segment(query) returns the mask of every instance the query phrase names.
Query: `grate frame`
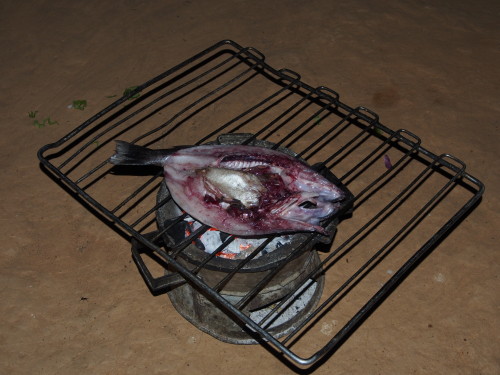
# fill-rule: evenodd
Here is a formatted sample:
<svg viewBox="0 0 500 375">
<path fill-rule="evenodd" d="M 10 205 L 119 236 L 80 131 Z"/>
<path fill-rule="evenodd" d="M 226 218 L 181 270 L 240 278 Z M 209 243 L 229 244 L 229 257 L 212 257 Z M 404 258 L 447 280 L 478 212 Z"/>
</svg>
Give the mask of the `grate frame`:
<svg viewBox="0 0 500 375">
<path fill-rule="evenodd" d="M 45 171 L 113 229 L 131 240 L 133 257 L 149 288 L 157 295 L 186 281 L 194 286 L 209 300 L 279 358 L 286 358 L 293 366 L 308 367 L 317 366 L 330 357 L 376 308 L 427 255 L 456 227 L 480 201 L 484 191 L 483 183 L 468 173 L 464 162 L 449 153 L 437 154 L 423 147 L 418 136 L 402 128 L 395 131 L 380 122 L 378 114 L 365 107 L 352 107 L 342 102 L 337 92 L 325 86 L 313 87 L 302 81 L 300 75 L 288 69 L 275 69 L 266 62 L 264 54 L 252 47 L 243 47 L 231 40 L 223 40 L 146 82 L 97 113 L 58 141 L 44 146 L 38 151 L 38 157 Z M 185 143 L 197 145 L 215 141 L 219 136 L 237 133 L 250 134 L 241 143 L 250 143 L 255 140 L 273 141 L 277 147 L 285 146 L 317 168 L 331 171 L 348 187 L 353 186 L 350 202 L 353 206 L 351 217 L 341 221 L 331 249 L 321 242 L 330 242 L 317 233 L 304 234 L 302 243 L 237 304 L 232 304 L 220 294 L 220 286 L 210 287 L 196 275 L 199 269 L 188 269 L 177 259 L 194 239 L 208 227 L 204 226 L 173 246 L 165 244 L 155 226 L 155 212 L 162 203 L 154 201 L 161 179 L 161 172 L 144 168 L 135 172 L 110 165 L 107 160 L 112 153 L 114 139 L 121 139 L 151 147 L 175 146 L 171 139 L 183 139 Z M 303 280 L 334 273 L 365 241 L 374 249 L 342 281 L 334 283 L 310 317 L 283 338 L 275 338 L 265 326 L 273 319 L 270 315 L 258 323 L 245 314 L 245 306 L 287 261 L 317 245 L 321 247 L 322 263 Z M 332 337 L 318 344 L 313 332 L 321 322 L 321 317 L 330 313 L 394 254 L 402 252 L 396 270 L 359 304 Z M 404 216 L 406 221 L 383 240 L 370 242 L 372 236 L 384 233 L 383 226 L 395 216 Z M 173 268 L 177 273 L 172 276 L 154 276 L 143 255 L 151 257 L 156 263 Z M 442 208 L 444 212 L 438 225 L 426 225 L 427 217 Z M 406 242 L 418 231 L 421 241 L 408 253 Z M 125 193 L 109 197 L 109 188 L 118 183 Z M 404 207 L 421 195 L 425 195 L 411 211 Z M 314 342 L 312 353 L 302 349 L 303 342 Z M 403 185 L 396 182 L 405 174 L 411 174 Z M 385 199 L 385 205 L 377 201 L 376 196 Z M 215 255 L 207 254 L 206 263 Z M 347 225 L 349 230 L 339 239 Z M 233 268 L 236 273 L 244 264 Z"/>
</svg>

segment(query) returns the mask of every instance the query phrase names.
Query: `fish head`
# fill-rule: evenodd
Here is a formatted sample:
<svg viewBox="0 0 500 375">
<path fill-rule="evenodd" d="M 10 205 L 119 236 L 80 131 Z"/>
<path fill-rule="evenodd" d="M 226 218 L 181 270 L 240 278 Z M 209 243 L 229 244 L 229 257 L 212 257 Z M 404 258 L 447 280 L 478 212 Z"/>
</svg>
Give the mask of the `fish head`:
<svg viewBox="0 0 500 375">
<path fill-rule="evenodd" d="M 293 195 L 282 201 L 275 204 L 270 213 L 274 218 L 274 220 L 278 220 L 288 224 L 290 227 L 299 228 L 306 231 L 316 231 L 321 233 L 325 233 L 324 228 L 319 224 L 324 220 L 330 217 L 338 211 L 340 204 L 326 199 L 322 195 L 310 192 L 300 192 Z"/>
<path fill-rule="evenodd" d="M 345 192 L 337 186 L 333 184 L 323 176 L 310 170 L 301 170 L 284 177 L 283 177 L 289 185 L 293 186 L 293 190 L 304 193 L 300 196 L 304 199 L 310 198 L 315 200 L 317 202 L 337 202 L 343 200 L 345 197 Z M 304 202 L 301 201 L 299 204 Z"/>
</svg>

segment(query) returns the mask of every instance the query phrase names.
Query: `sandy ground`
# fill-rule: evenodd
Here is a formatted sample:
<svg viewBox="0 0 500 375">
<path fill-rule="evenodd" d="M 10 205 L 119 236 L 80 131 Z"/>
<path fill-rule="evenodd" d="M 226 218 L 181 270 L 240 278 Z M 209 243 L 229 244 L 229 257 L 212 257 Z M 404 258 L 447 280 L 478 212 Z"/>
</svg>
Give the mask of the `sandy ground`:
<svg viewBox="0 0 500 375">
<path fill-rule="evenodd" d="M 110 102 L 105 97 L 121 93 L 124 87 L 143 82 L 222 39 L 230 38 L 244 46 L 253 46 L 264 52 L 272 65 L 296 70 L 311 85 L 326 85 L 340 92 L 344 101 L 353 106 L 364 105 L 378 112 L 385 124 L 395 128 L 404 127 L 421 136 L 430 150 L 455 154 L 466 162 L 469 172 L 483 181 L 487 189 L 483 201 L 467 219 L 431 254 L 340 349 L 314 373 L 325 374 L 500 374 L 498 217 L 499 163 L 500 35 L 500 6 L 496 1 L 385 1 L 373 2 L 314 0 L 306 1 L 171 1 L 73 2 L 56 0 L 48 1 L 2 1 L 0 8 L 0 88 L 1 130 L 0 164 L 4 175 L 0 184 L 1 205 L 0 290 L 0 374 L 256 374 L 285 374 L 293 371 L 260 346 L 232 346 L 208 337 L 179 317 L 165 297 L 152 297 L 130 259 L 128 243 L 76 202 L 40 170 L 35 152 L 43 145 L 55 141 Z M 37 119 L 49 118 L 59 124 L 37 128 L 27 113 L 38 110 Z M 75 99 L 88 99 L 84 112 L 66 108 Z M 438 284 L 432 282 L 438 272 L 443 277 Z"/>
</svg>

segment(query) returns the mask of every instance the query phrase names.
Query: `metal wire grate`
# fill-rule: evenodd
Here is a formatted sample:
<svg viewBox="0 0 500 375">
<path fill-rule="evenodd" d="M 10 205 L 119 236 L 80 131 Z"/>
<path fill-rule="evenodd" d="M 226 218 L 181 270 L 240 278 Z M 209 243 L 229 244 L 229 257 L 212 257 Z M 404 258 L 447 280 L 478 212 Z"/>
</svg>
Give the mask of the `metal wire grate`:
<svg viewBox="0 0 500 375">
<path fill-rule="evenodd" d="M 244 48 L 231 41 L 222 41 L 147 82 L 98 113 L 59 141 L 42 147 L 38 154 L 41 163 L 62 184 L 78 195 L 92 210 L 116 229 L 131 236 L 135 259 L 150 288 L 157 292 L 187 282 L 195 286 L 226 315 L 243 327 L 256 340 L 269 343 L 266 347 L 283 355 L 296 365 L 311 366 L 329 357 L 376 307 L 401 281 L 467 214 L 479 200 L 484 190 L 483 183 L 465 172 L 465 164 L 452 155 L 434 153 L 422 147 L 420 138 L 405 129 L 394 131 L 382 124 L 375 113 L 364 107 L 353 108 L 341 102 L 338 93 L 326 87 L 314 88 L 303 82 L 298 74 L 286 69 L 277 70 L 268 65 L 263 54 L 253 48 Z M 333 173 L 353 194 L 350 200 L 353 209 L 351 217 L 340 222 L 331 249 L 318 234 L 303 234 L 300 244 L 257 282 L 248 294 L 234 304 L 219 293 L 247 263 L 241 262 L 217 285 L 210 286 L 197 276 L 234 237 L 230 236 L 217 250 L 208 255 L 195 267 L 188 267 L 179 260 L 191 242 L 210 228 L 203 226 L 176 243 L 166 245 L 161 236 L 176 223 L 159 230 L 156 219 L 157 210 L 171 199 L 169 195 L 157 202 L 157 195 L 162 183 L 162 173 L 155 169 L 142 168 L 133 173 L 111 165 L 107 161 L 114 151 L 114 140 L 120 139 L 154 148 L 166 148 L 181 144 L 201 144 L 215 141 L 226 134 L 243 134 L 242 143 L 265 141 L 291 150 L 316 168 Z M 270 328 L 288 302 L 286 298 L 272 306 L 267 314 L 256 319 L 245 308 L 258 293 L 291 259 L 304 252 L 311 251 L 311 243 L 320 250 L 320 264 L 303 276 L 303 281 L 286 295 L 290 298 L 308 283 L 321 277 L 325 279 L 324 292 L 316 308 L 300 323 L 282 337 L 275 336 Z M 264 248 L 264 243 L 248 257 L 248 262 Z M 165 266 L 175 271 L 175 275 L 163 276 Z M 325 332 L 323 323 L 332 321 L 337 323 Z"/>
</svg>

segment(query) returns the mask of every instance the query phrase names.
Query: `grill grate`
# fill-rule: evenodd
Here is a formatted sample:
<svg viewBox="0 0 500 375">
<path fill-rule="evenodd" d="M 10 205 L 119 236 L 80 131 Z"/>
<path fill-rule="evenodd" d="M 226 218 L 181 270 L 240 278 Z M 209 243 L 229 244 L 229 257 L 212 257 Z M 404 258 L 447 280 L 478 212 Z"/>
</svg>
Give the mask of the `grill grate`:
<svg viewBox="0 0 500 375">
<path fill-rule="evenodd" d="M 375 113 L 364 107 L 353 108 L 340 101 L 338 93 L 326 87 L 314 88 L 302 82 L 298 74 L 286 69 L 277 70 L 268 65 L 263 54 L 253 48 L 244 48 L 231 41 L 222 41 L 147 82 L 98 113 L 59 141 L 42 147 L 38 154 L 42 165 L 57 177 L 58 182 L 77 194 L 93 212 L 118 231 L 131 236 L 133 256 L 149 287 L 157 294 L 186 282 L 198 288 L 225 315 L 240 325 L 259 342 L 268 341 L 265 347 L 282 354 L 293 363 L 303 366 L 317 365 L 334 353 L 353 331 L 402 280 L 467 214 L 479 201 L 484 189 L 483 183 L 465 172 L 465 164 L 454 156 L 446 154 L 437 155 L 423 147 L 417 136 L 404 129 L 394 131 L 383 125 Z M 319 233 L 302 234 L 300 244 L 259 280 L 248 294 L 234 304 L 219 293 L 241 269 L 273 239 L 268 239 L 216 286 L 210 286 L 197 276 L 234 237 L 229 236 L 214 254 L 208 254 L 193 268 L 180 261 L 188 246 L 209 227 L 203 226 L 179 241 L 166 245 L 162 238 L 175 221 L 159 231 L 156 220 L 156 211 L 172 199 L 168 195 L 157 201 L 157 195 L 162 183 L 162 174 L 156 169 L 141 168 L 131 172 L 129 168 L 112 167 L 107 161 L 114 151 L 114 140 L 119 139 L 155 148 L 167 148 L 180 144 L 201 144 L 215 141 L 226 134 L 245 134 L 240 143 L 264 141 L 289 149 L 318 169 L 332 172 L 352 193 L 352 216 L 340 222 L 331 249 Z M 268 314 L 253 321 L 246 307 L 260 290 L 292 259 L 311 250 L 313 244 L 320 252 L 321 263 L 302 277 L 304 281 L 286 293 L 291 297 L 312 280 L 324 277 L 324 290 L 318 305 L 310 314 L 283 337 L 276 337 L 269 328 L 286 303 L 286 298 L 272 306 Z M 164 268 L 176 271 L 165 276 Z"/>
</svg>

